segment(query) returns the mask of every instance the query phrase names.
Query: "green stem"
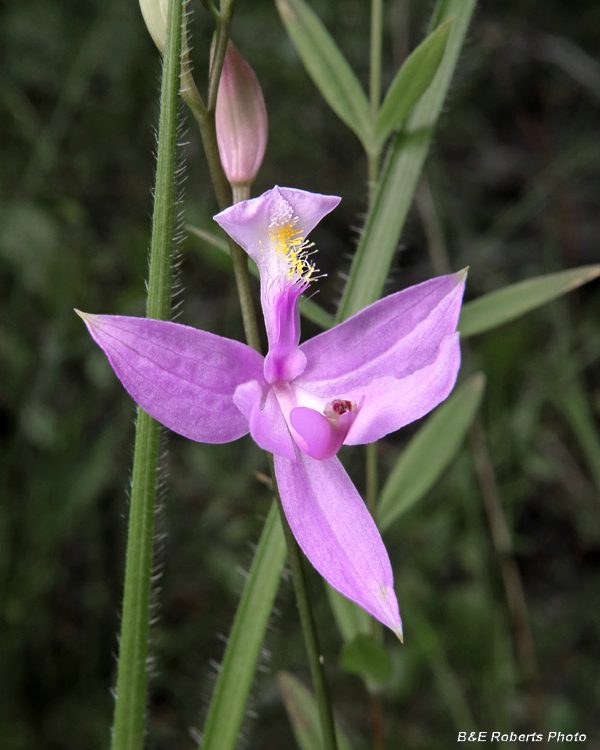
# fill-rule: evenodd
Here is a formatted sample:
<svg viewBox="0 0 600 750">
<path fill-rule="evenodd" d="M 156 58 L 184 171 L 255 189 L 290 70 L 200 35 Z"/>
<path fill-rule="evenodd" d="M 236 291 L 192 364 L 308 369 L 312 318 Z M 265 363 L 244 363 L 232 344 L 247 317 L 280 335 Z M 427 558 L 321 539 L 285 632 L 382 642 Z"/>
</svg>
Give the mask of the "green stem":
<svg viewBox="0 0 600 750">
<path fill-rule="evenodd" d="M 138 409 L 127 547 L 121 636 L 112 746 L 114 750 L 141 750 L 143 746 L 147 680 L 146 669 L 148 642 L 156 485 L 160 438 L 160 425 L 142 410 Z M 178 106 L 181 42 L 182 2 L 172 0 L 168 17 L 167 45 L 163 65 L 158 149 L 147 307 L 147 316 L 164 320 L 170 316 L 172 246 L 175 224 Z"/>
<path fill-rule="evenodd" d="M 379 491 L 377 459 L 377 443 L 366 444 L 366 505 L 371 514 L 375 516 Z M 371 707 L 374 750 L 384 750 L 383 719 L 383 709 L 380 695 L 376 693 L 371 693 Z M 371 634 L 376 641 L 383 645 L 383 629 L 381 623 L 371 615 L 370 620 Z"/>
<path fill-rule="evenodd" d="M 286 517 L 275 481 L 274 490 L 288 551 L 288 558 L 291 569 L 297 603 L 304 635 L 305 645 L 318 707 L 322 734 L 323 750 L 337 750 L 337 742 L 331 703 L 323 666 L 324 660 L 320 650 L 316 628 L 309 599 L 301 552 Z M 272 476 L 275 477 L 273 456 L 268 454 Z"/>
<path fill-rule="evenodd" d="M 375 153 L 367 152 L 368 166 L 368 204 L 370 209 L 373 203 L 379 172 L 379 168 L 380 156 L 379 152 Z"/>
<path fill-rule="evenodd" d="M 378 498 L 378 478 L 377 455 L 377 443 L 366 444 L 366 505 L 373 516 Z"/>
<path fill-rule="evenodd" d="M 242 248 L 229 238 L 229 244 L 238 294 L 240 302 L 245 335 L 248 345 L 257 350 L 261 350 L 260 338 L 251 289 L 250 278 L 248 267 L 248 257 Z M 198 114 L 192 109 L 198 123 L 219 208 L 223 210 L 232 204 L 232 192 L 222 167 L 218 150 L 214 112 L 209 110 Z"/>
<path fill-rule="evenodd" d="M 381 93 L 381 68 L 382 46 L 382 0 L 371 0 L 370 60 L 370 84 L 369 88 L 371 109 L 371 123 L 374 130 L 378 115 Z M 368 181 L 369 203 L 369 209 L 373 200 L 378 177 L 380 157 L 380 148 L 367 152 L 368 166 Z"/>
<path fill-rule="evenodd" d="M 382 24 L 382 0 L 372 0 L 371 5 L 370 65 L 370 98 L 373 128 L 377 119 L 380 99 L 381 87 Z M 377 500 L 378 488 L 377 465 L 377 447 L 375 443 L 366 445 L 366 503 L 370 513 L 374 513 Z M 379 174 L 379 168 L 380 150 L 367 152 L 368 166 L 368 195 L 369 211 L 371 210 L 376 186 Z"/>
<path fill-rule="evenodd" d="M 251 286 L 247 254 L 232 238 L 228 237 L 228 241 L 233 265 L 247 344 L 261 353 L 261 346 L 260 337 Z M 233 204 L 237 203 L 250 197 L 250 186 L 233 186 Z"/>
<path fill-rule="evenodd" d="M 382 0 L 372 0 L 371 5 L 371 23 L 370 46 L 370 95 L 371 111 L 373 123 L 376 121 L 379 107 L 381 92 L 381 67 L 382 45 Z"/>
<path fill-rule="evenodd" d="M 371 0 L 370 70 L 370 98 L 372 127 L 375 128 L 379 109 L 381 90 L 382 27 L 382 0 Z M 366 504 L 371 514 L 375 515 L 378 493 L 377 443 L 366 444 Z M 383 713 L 381 699 L 377 693 L 372 693 L 371 698 L 371 707 L 373 734 L 373 741 L 375 750 L 383 750 L 384 746 L 383 725 Z M 369 211 L 372 210 L 376 187 L 379 176 L 380 148 L 367 152 L 368 166 L 368 193 Z M 380 623 L 371 616 L 370 620 L 372 636 L 379 642 L 383 643 L 383 635 Z"/>
<path fill-rule="evenodd" d="M 186 99 L 199 127 L 205 153 L 219 208 L 223 210 L 232 204 L 232 191 L 222 166 L 218 148 L 215 117 L 216 97 L 227 45 L 233 5 L 229 5 L 227 11 L 222 9 L 220 22 L 217 24 L 215 48 L 210 71 L 208 102 L 208 108 L 201 107 Z M 229 244 L 241 309 L 245 335 L 248 345 L 257 350 L 261 350 L 260 337 L 251 290 L 247 255 L 233 240 L 229 239 Z"/>
</svg>

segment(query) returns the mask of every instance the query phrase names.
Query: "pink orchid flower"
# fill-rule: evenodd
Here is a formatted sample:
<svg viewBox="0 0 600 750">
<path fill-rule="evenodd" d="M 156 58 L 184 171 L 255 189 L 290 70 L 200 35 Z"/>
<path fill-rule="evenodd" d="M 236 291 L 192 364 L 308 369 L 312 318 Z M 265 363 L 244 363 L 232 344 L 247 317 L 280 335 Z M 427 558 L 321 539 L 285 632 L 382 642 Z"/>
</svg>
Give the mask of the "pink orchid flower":
<svg viewBox="0 0 600 750">
<path fill-rule="evenodd" d="M 179 324 L 135 317 L 83 315 L 90 333 L 103 350 L 127 391 L 145 411 L 174 431 L 198 442 L 224 443 L 250 433 L 259 446 L 274 454 L 276 477 L 285 513 L 298 543 L 317 571 L 335 588 L 401 636 L 401 623 L 390 561 L 377 528 L 364 503 L 336 455 L 341 445 L 368 444 L 425 415 L 451 393 L 461 361 L 457 328 L 466 272 L 435 278 L 379 300 L 346 321 L 300 345 L 299 299 L 315 272 L 306 235 L 341 199 L 278 186 L 255 199 L 241 202 L 221 212 L 214 218 L 257 262 L 261 279 L 261 299 L 269 345 L 266 358 L 242 343 Z"/>
</svg>

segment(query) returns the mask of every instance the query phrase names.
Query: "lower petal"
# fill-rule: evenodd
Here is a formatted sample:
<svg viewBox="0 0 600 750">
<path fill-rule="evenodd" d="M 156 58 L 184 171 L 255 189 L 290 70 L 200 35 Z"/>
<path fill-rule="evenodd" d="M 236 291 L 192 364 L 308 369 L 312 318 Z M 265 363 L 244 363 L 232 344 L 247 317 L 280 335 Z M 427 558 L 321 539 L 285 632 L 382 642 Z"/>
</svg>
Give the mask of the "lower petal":
<svg viewBox="0 0 600 750">
<path fill-rule="evenodd" d="M 397 601 L 393 588 L 393 574 L 387 553 L 378 530 L 363 501 L 337 457 L 321 461 L 308 457 L 296 447 L 294 461 L 280 456 L 275 456 L 275 471 L 282 502 L 289 524 L 300 546 L 317 571 L 336 589 L 362 607 L 401 637 L 402 628 Z"/>
</svg>

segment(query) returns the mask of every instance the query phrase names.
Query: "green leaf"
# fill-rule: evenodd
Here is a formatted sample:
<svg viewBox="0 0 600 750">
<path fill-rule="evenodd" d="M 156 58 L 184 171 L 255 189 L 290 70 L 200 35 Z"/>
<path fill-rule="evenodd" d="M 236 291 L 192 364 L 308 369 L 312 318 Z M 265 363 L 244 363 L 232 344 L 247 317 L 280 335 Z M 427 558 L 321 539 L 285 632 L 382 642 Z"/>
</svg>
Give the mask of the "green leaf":
<svg viewBox="0 0 600 750">
<path fill-rule="evenodd" d="M 344 644 L 341 655 L 341 667 L 346 671 L 360 676 L 366 684 L 370 692 L 377 692 L 389 681 L 392 671 L 392 665 L 388 654 L 383 645 L 374 639 L 372 635 L 366 634 L 360 634 L 351 641 Z"/>
<path fill-rule="evenodd" d="M 387 138 L 402 122 L 429 86 L 434 77 L 443 58 L 449 33 L 454 19 L 452 16 L 422 42 L 410 55 L 405 61 L 396 75 L 386 95 L 378 115 L 375 128 L 375 139 L 381 147 Z"/>
<path fill-rule="evenodd" d="M 600 276 L 600 265 L 589 265 L 566 271 L 541 276 L 504 287 L 463 305 L 458 327 L 463 337 L 475 335 L 489 330 L 515 319 L 528 312 Z"/>
<path fill-rule="evenodd" d="M 278 673 L 278 681 L 285 707 L 293 729 L 294 735 L 300 750 L 323 750 L 323 746 L 318 709 L 315 699 L 312 694 L 299 680 L 289 673 L 283 671 Z M 348 740 L 336 725 L 336 735 L 338 750 L 351 750 L 351 746 Z"/>
<path fill-rule="evenodd" d="M 300 299 L 300 313 L 308 320 L 315 323 L 325 329 L 333 327 L 334 323 L 334 318 L 319 305 L 313 301 L 302 296 Z M 228 242 L 223 238 L 208 231 L 188 224 L 185 228 L 211 246 L 230 256 L 230 251 Z M 259 271 L 254 261 L 249 257 L 249 270 L 252 275 L 259 279 Z M 229 268 L 233 271 L 233 265 Z"/>
<path fill-rule="evenodd" d="M 335 321 L 340 322 L 378 299 L 381 295 L 397 245 L 429 147 L 458 59 L 474 8 L 476 0 L 447 0 L 438 3 L 434 15 L 433 28 L 453 14 L 455 19 L 451 26 L 443 58 L 432 83 L 413 109 L 404 126 L 393 139 L 377 186 L 372 206 L 367 217 Z"/>
<path fill-rule="evenodd" d="M 363 609 L 325 582 L 326 592 L 339 630 L 345 642 L 352 641 L 355 637 L 361 634 L 370 634 L 371 630 L 371 619 L 369 614 Z"/>
<path fill-rule="evenodd" d="M 440 405 L 412 439 L 399 458 L 382 490 L 377 510 L 378 527 L 383 531 L 426 494 L 449 464 L 458 451 L 480 405 L 485 385 L 485 377 L 483 373 L 476 373 L 458 387 L 444 403 Z"/>
<path fill-rule="evenodd" d="M 286 545 L 277 507 L 273 502 L 262 533 L 236 615 L 214 691 L 202 736 L 201 747 L 207 750 L 232 750 L 236 747 L 239 730 L 244 714 L 253 678 L 287 553 Z"/>
<path fill-rule="evenodd" d="M 318 17 L 303 0 L 276 0 L 276 4 L 285 27 L 308 73 L 324 98 L 332 109 L 355 133 L 368 149 L 372 139 L 372 129 L 369 103 L 362 87 L 351 68 L 327 30 Z"/>
</svg>

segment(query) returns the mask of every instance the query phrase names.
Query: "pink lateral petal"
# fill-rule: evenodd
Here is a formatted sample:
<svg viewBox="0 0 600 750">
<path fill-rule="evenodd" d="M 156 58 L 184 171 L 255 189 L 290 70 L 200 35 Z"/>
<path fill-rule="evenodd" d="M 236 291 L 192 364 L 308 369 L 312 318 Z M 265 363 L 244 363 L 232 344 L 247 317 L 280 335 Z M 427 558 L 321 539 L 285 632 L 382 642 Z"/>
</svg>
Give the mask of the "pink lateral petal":
<svg viewBox="0 0 600 750">
<path fill-rule="evenodd" d="M 264 450 L 290 458 L 294 458 L 294 449 L 292 439 L 278 401 L 272 389 L 265 389 L 255 380 L 238 386 L 233 397 L 234 402 L 249 422 L 251 435 L 255 442 Z"/>
<path fill-rule="evenodd" d="M 179 324 L 144 318 L 82 314 L 91 335 L 107 355 L 115 372 L 134 400 L 153 417 L 175 432 L 196 441 L 210 443 L 223 443 L 237 439 L 249 431 L 248 421 L 233 402 L 233 394 L 238 385 L 251 379 L 262 379 L 263 357 L 245 344 Z"/>
<path fill-rule="evenodd" d="M 443 340 L 435 360 L 423 368 L 401 379 L 388 376 L 374 380 L 369 386 L 349 393 L 349 398 L 356 400 L 364 398 L 362 406 L 344 442 L 349 445 L 365 444 L 373 442 L 422 417 L 447 398 L 454 386 L 460 365 L 460 347 L 458 334 L 451 334 Z"/>
<path fill-rule="evenodd" d="M 276 476 L 283 505 L 290 526 L 300 546 L 317 571 L 336 589 L 363 608 L 401 637 L 402 629 L 397 601 L 393 588 L 393 574 L 387 553 L 378 530 L 364 503 L 337 457 L 321 461 L 309 457 L 296 448 L 296 459 L 292 460 L 279 456 L 275 457 Z"/>
<path fill-rule="evenodd" d="M 440 345 L 445 336 L 455 331 L 460 311 L 466 273 L 460 273 L 435 278 L 379 300 L 339 325 L 305 342 L 300 348 L 307 357 L 307 366 L 295 383 L 301 389 L 328 401 L 335 398 L 347 398 L 346 394 L 369 384 L 374 380 L 385 376 L 401 379 L 436 361 Z"/>
</svg>

